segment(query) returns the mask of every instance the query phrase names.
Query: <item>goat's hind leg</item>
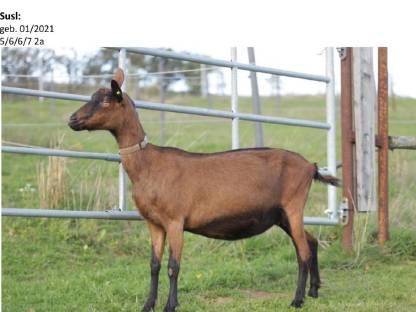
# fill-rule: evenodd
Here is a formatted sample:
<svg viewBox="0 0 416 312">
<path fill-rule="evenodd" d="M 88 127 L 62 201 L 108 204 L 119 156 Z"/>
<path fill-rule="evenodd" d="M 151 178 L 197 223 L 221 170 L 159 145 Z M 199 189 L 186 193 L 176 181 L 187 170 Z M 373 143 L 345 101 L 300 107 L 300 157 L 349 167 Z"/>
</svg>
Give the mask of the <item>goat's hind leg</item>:
<svg viewBox="0 0 416 312">
<path fill-rule="evenodd" d="M 302 213 L 296 212 L 286 216 L 285 220 L 280 221 L 278 224 L 291 238 L 293 243 L 296 250 L 299 270 L 298 271 L 298 279 L 296 292 L 295 297 L 292 302 L 291 306 L 298 308 L 302 306 L 304 301 L 306 284 L 311 261 L 311 254 L 309 245 L 307 241 L 306 234 L 304 230 L 303 217 Z"/>
<path fill-rule="evenodd" d="M 165 233 L 164 229 L 148 221 L 148 225 L 152 243 L 151 258 L 150 269 L 151 267 L 151 280 L 150 289 L 149 293 L 148 298 L 142 310 L 144 312 L 148 312 L 153 310 L 157 299 L 158 288 L 159 274 L 164 249 L 166 233 Z"/>
<path fill-rule="evenodd" d="M 308 294 L 308 296 L 315 298 L 319 297 L 318 296 L 318 290 L 320 287 L 321 282 L 320 279 L 318 260 L 318 243 L 316 239 L 309 233 L 305 231 L 307 239 L 311 253 L 310 270 L 310 288 Z"/>
</svg>

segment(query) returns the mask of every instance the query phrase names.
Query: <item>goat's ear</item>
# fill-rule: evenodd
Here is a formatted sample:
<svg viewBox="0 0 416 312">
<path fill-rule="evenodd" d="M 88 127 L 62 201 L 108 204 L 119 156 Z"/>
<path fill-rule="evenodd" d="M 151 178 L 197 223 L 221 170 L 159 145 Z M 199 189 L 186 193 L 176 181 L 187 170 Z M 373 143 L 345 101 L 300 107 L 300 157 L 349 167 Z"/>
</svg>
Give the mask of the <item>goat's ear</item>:
<svg viewBox="0 0 416 312">
<path fill-rule="evenodd" d="M 118 83 L 119 87 L 122 87 L 124 80 L 124 73 L 122 69 L 121 68 L 117 68 L 114 74 L 114 80 Z"/>
<path fill-rule="evenodd" d="M 111 80 L 111 85 L 112 95 L 116 98 L 118 102 L 122 102 L 123 98 L 122 90 L 121 89 L 117 81 L 115 80 Z"/>
</svg>

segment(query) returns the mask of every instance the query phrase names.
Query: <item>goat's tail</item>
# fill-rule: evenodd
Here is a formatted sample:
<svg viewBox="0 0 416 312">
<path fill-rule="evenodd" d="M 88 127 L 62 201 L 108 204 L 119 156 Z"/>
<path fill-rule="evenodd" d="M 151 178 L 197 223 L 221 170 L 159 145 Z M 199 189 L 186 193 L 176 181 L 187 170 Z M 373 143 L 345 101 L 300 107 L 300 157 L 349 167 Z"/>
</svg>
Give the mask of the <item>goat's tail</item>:
<svg viewBox="0 0 416 312">
<path fill-rule="evenodd" d="M 318 167 L 316 163 L 314 163 L 315 168 L 315 172 L 313 178 L 315 180 L 317 180 L 323 183 L 328 184 L 335 186 L 339 186 L 339 179 L 336 178 L 336 177 L 329 175 L 321 175 L 319 172 L 319 171 Z"/>
</svg>

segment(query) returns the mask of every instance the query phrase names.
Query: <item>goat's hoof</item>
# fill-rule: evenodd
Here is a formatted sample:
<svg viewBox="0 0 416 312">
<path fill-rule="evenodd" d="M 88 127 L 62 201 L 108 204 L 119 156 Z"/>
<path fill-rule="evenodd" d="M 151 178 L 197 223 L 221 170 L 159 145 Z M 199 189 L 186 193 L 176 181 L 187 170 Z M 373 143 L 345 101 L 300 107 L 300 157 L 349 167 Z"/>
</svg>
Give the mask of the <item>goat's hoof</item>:
<svg viewBox="0 0 416 312">
<path fill-rule="evenodd" d="M 303 303 L 304 303 L 303 299 L 294 299 L 291 304 L 292 307 L 298 308 L 302 307 Z"/>
<path fill-rule="evenodd" d="M 167 304 L 164 309 L 163 312 L 175 312 L 177 307 L 180 305 L 178 304 L 173 305 Z"/>
<path fill-rule="evenodd" d="M 147 301 L 142 310 L 142 312 L 147 312 L 154 311 L 155 303 L 156 302 L 151 302 Z"/>
<path fill-rule="evenodd" d="M 316 287 L 312 287 L 309 289 L 308 296 L 309 296 L 313 298 L 318 298 L 318 288 Z"/>
</svg>

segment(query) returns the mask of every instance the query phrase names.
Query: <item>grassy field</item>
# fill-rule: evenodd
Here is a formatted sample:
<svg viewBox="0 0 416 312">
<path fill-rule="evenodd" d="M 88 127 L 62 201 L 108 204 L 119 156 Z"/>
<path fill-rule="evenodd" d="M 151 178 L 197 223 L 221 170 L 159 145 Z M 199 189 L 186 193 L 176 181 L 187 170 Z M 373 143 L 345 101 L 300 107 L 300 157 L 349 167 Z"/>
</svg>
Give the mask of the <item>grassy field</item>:
<svg viewBox="0 0 416 312">
<path fill-rule="evenodd" d="M 137 311 L 144 304 L 149 284 L 149 241 L 145 224 L 141 222 L 2 218 L 2 311 Z M 307 298 L 303 311 L 416 311 L 416 230 L 414 223 L 416 216 L 416 153 L 409 151 L 395 151 L 390 153 L 390 177 L 391 239 L 384 250 L 376 245 L 376 214 L 357 216 L 356 222 L 354 251 L 346 254 L 339 245 L 341 227 L 308 227 L 320 241 L 320 266 L 323 283 L 319 299 Z M 186 238 L 179 285 L 180 311 L 290 311 L 289 305 L 296 287 L 297 269 L 295 252 L 288 238 L 277 227 L 260 236 L 237 242 L 216 241 L 189 234 Z M 117 205 L 117 164 L 101 161 L 96 161 L 2 154 L 2 207 L 31 208 L 35 207 L 80 210 L 107 210 Z M 80 103 L 50 100 L 41 103 L 35 98 L 4 97 L 2 105 L 2 140 L 5 145 L 15 142 L 29 145 L 58 147 L 64 149 L 117 153 L 116 145 L 110 134 L 98 132 L 74 133 L 67 128 L 66 121 L 70 113 L 79 107 Z M 230 121 L 167 113 L 167 145 L 180 147 L 192 151 L 211 152 L 230 149 Z M 325 165 L 325 131 L 273 125 L 264 125 L 266 145 L 285 148 L 301 153 L 311 161 Z M 278 112 L 275 108 L 272 99 L 262 98 L 264 113 L 302 119 L 325 120 L 324 98 L 319 96 L 285 96 Z M 416 99 L 398 99 L 396 110 L 390 111 L 390 133 L 394 135 L 416 135 Z M 322 215 L 326 207 L 325 186 L 314 183 L 306 209 L 306 215 Z M 159 144 L 159 112 L 140 110 L 139 114 L 152 143 Z M 165 256 L 161 273 L 160 294 L 156 311 L 161 311 L 167 298 L 168 284 Z M 241 122 L 241 147 L 253 147 L 253 123 Z M 169 103 L 207 107 L 207 102 L 196 97 L 170 97 Z M 219 109 L 228 109 L 229 99 L 215 97 L 213 107 Z M 240 98 L 241 111 L 250 112 L 250 98 Z"/>
</svg>

